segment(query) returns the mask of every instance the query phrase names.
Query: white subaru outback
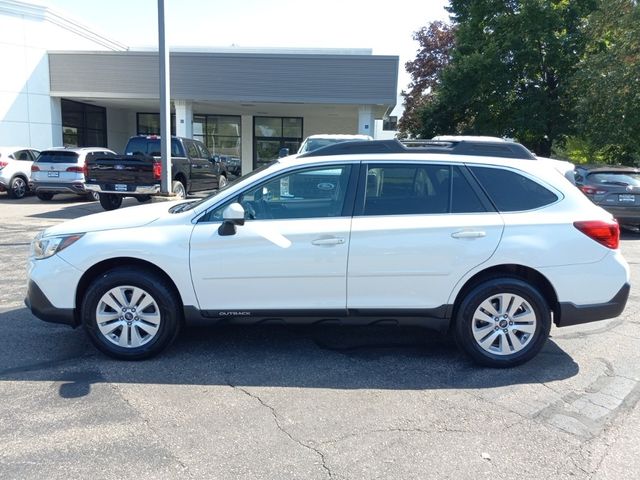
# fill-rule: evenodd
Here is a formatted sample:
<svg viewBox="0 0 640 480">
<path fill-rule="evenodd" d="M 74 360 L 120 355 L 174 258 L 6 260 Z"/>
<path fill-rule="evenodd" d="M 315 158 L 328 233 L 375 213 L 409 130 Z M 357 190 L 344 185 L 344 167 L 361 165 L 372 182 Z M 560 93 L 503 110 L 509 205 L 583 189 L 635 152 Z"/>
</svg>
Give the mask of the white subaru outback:
<svg viewBox="0 0 640 480">
<path fill-rule="evenodd" d="M 153 204 L 128 208 L 125 216 L 119 211 L 87 216 L 46 229 L 33 240 L 26 303 L 38 318 L 84 328 L 98 349 L 121 359 L 142 359 L 159 353 L 170 344 L 184 324 L 255 323 L 274 319 L 294 323 L 336 323 L 364 325 L 384 321 L 451 331 L 461 349 L 479 364 L 497 367 L 516 366 L 534 357 L 545 343 L 552 323 L 560 327 L 616 317 L 623 311 L 629 294 L 629 269 L 619 250 L 619 227 L 610 214 L 595 205 L 561 175 L 517 143 L 459 141 L 428 143 L 411 148 L 395 140 L 342 143 L 299 156 L 284 158 L 245 176 L 204 200 Z"/>
</svg>

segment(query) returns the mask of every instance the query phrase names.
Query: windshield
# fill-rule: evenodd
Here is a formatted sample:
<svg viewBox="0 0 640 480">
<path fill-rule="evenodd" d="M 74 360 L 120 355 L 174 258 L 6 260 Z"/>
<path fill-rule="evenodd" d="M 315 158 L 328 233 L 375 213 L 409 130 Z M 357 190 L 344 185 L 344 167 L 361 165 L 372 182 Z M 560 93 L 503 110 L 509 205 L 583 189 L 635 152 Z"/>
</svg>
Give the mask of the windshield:
<svg viewBox="0 0 640 480">
<path fill-rule="evenodd" d="M 589 183 L 602 184 L 627 185 L 640 186 L 640 173 L 630 172 L 601 172 L 588 175 Z"/>
<path fill-rule="evenodd" d="M 278 163 L 279 161 L 275 160 L 256 169 L 230 182 L 224 187 L 218 190 L 204 198 L 199 200 L 195 200 L 184 202 L 174 206 L 169 209 L 169 213 L 178 213 L 191 210 L 206 202 L 220 193 L 237 184 L 249 179 L 259 173 Z"/>
<path fill-rule="evenodd" d="M 304 153 L 312 151 L 334 144 L 344 142 L 349 140 L 341 139 L 308 139 L 303 145 L 298 153 Z"/>
<path fill-rule="evenodd" d="M 125 155 L 134 155 L 139 153 L 152 155 L 153 156 L 161 156 L 161 149 L 160 138 L 132 137 L 126 146 Z M 172 139 L 171 144 L 171 156 L 176 157 L 185 157 L 184 152 L 179 141 L 176 139 Z"/>
</svg>

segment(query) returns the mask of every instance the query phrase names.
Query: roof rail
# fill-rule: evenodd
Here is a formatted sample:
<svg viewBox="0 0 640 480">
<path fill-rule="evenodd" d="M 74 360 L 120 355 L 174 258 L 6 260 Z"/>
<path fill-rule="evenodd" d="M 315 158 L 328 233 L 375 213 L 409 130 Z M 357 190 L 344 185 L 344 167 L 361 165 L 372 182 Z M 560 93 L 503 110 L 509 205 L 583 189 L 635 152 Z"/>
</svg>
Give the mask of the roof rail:
<svg viewBox="0 0 640 480">
<path fill-rule="evenodd" d="M 506 141 L 493 142 L 487 141 L 459 140 L 411 140 L 401 141 L 394 139 L 392 140 L 357 141 L 343 142 L 331 145 L 301 155 L 297 158 L 306 158 L 310 157 L 357 154 L 415 153 L 434 153 L 456 155 L 464 155 L 536 160 L 535 156 L 525 147 L 519 143 Z"/>
</svg>

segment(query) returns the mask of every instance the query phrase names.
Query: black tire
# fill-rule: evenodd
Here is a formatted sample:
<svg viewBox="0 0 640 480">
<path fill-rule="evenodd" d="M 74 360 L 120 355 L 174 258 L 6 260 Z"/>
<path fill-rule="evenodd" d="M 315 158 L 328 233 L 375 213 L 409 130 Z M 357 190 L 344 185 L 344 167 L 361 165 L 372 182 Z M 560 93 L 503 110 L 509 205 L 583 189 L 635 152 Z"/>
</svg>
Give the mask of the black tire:
<svg viewBox="0 0 640 480">
<path fill-rule="evenodd" d="M 15 199 L 20 199 L 24 197 L 28 191 L 28 183 L 26 179 L 20 176 L 15 176 L 11 181 L 9 187 L 7 191 L 9 197 Z"/>
<path fill-rule="evenodd" d="M 502 277 L 488 280 L 478 285 L 466 294 L 456 309 L 454 335 L 456 342 L 463 352 L 480 365 L 497 368 L 513 367 L 524 363 L 536 356 L 548 338 L 551 324 L 551 317 L 549 305 L 537 288 L 520 279 L 511 277 Z M 504 301 L 519 297 L 522 301 L 510 302 L 515 307 L 510 312 L 514 315 L 498 316 L 481 313 L 481 304 L 488 301 L 494 308 L 495 313 L 505 313 L 505 307 L 500 305 L 500 295 Z M 533 319 L 532 326 L 519 321 L 525 319 L 525 313 L 528 319 Z M 525 333 L 518 328 L 533 330 L 533 333 Z M 481 339 L 477 341 L 473 331 Z"/>
<path fill-rule="evenodd" d="M 114 194 L 109 194 L 99 193 L 99 199 L 100 203 L 104 210 L 108 211 L 113 210 L 120 208 L 123 200 L 122 196 Z"/>
<path fill-rule="evenodd" d="M 156 355 L 168 347 L 178 335 L 181 324 L 181 303 L 171 284 L 166 280 L 152 271 L 130 267 L 118 267 L 101 275 L 92 282 L 85 293 L 81 308 L 82 323 L 91 341 L 100 351 L 113 358 L 125 360 L 142 360 Z M 153 311 L 157 310 L 159 315 L 158 328 L 151 338 L 145 343 L 139 346 L 122 346 L 115 344 L 116 338 L 109 337 L 121 337 L 125 328 L 129 329 L 125 336 L 125 340 L 132 341 L 132 331 L 136 329 L 138 340 L 146 327 L 142 324 L 142 330 L 134 324 L 127 327 L 124 320 L 115 320 L 103 323 L 102 327 L 104 331 L 114 327 L 117 322 L 120 326 L 114 328 L 114 333 L 106 335 L 98 324 L 97 315 L 99 309 L 103 310 L 105 305 L 103 301 L 113 289 L 124 291 L 125 298 L 133 288 L 141 289 L 154 300 Z M 142 296 L 137 303 L 141 304 L 147 297 Z M 113 314 L 119 316 L 121 311 Z"/>
<path fill-rule="evenodd" d="M 140 203 L 142 203 L 147 202 L 151 200 L 151 196 L 149 195 L 142 195 L 140 196 L 136 196 L 136 200 Z"/>
<path fill-rule="evenodd" d="M 186 199 L 187 197 L 187 192 L 186 188 L 182 182 L 178 180 L 176 180 L 172 182 L 172 191 L 178 199 Z"/>
<path fill-rule="evenodd" d="M 93 191 L 90 191 L 84 195 L 85 199 L 87 201 L 93 202 L 94 201 L 99 201 L 100 197 L 99 199 L 100 194 L 97 192 Z"/>
<path fill-rule="evenodd" d="M 36 195 L 37 198 L 43 201 L 49 201 L 53 198 L 54 194 L 53 193 L 45 192 L 40 192 L 36 193 Z"/>
</svg>

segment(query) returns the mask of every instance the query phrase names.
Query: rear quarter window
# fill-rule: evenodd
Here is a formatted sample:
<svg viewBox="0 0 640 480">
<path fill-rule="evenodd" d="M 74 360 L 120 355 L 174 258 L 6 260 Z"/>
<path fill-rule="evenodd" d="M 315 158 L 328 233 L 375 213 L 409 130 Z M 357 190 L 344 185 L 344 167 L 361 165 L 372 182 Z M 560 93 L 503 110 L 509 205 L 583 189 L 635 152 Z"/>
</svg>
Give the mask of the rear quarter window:
<svg viewBox="0 0 640 480">
<path fill-rule="evenodd" d="M 500 168 L 476 167 L 471 166 L 470 169 L 486 192 L 491 200 L 499 211 L 507 212 L 533 210 L 558 201 L 557 195 L 538 183 L 518 173 Z"/>
</svg>

